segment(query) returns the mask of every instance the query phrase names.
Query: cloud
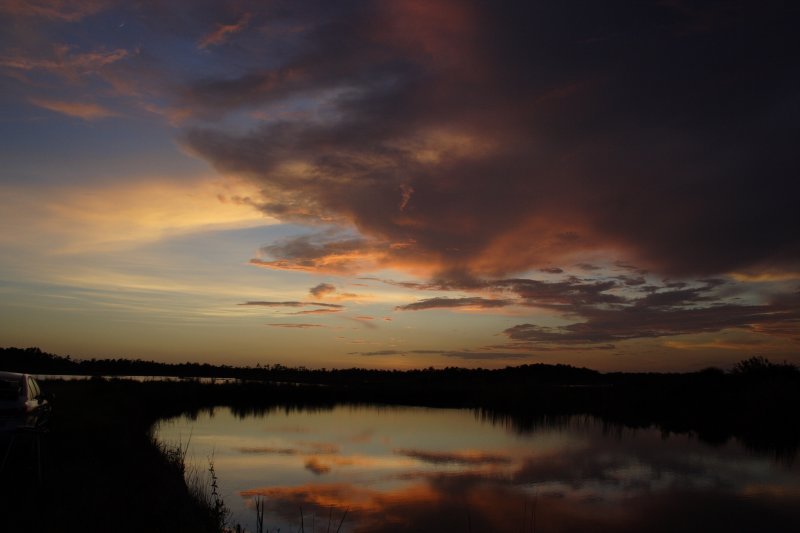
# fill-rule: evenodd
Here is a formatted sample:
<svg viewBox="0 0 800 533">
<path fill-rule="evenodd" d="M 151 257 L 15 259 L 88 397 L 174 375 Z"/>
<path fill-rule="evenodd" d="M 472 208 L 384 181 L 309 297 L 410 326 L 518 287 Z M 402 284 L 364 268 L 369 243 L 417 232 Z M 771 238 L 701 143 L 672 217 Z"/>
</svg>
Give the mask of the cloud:
<svg viewBox="0 0 800 533">
<path fill-rule="evenodd" d="M 309 449 L 316 454 L 322 454 L 331 455 L 340 453 L 340 448 L 337 444 L 329 442 L 301 442 L 301 444 Z"/>
<path fill-rule="evenodd" d="M 4 12 L 10 15 L 21 16 L 40 17 L 71 22 L 75 22 L 105 10 L 114 3 L 109 0 L 4 0 L 0 5 L 0 12 Z"/>
<path fill-rule="evenodd" d="M 513 303 L 508 300 L 490 300 L 479 297 L 449 298 L 436 297 L 422 300 L 409 304 L 395 307 L 396 310 L 407 311 L 412 311 L 442 308 L 473 308 L 488 309 L 504 307 Z"/>
<path fill-rule="evenodd" d="M 336 287 L 329 283 L 321 283 L 309 289 L 309 293 L 313 296 L 317 298 L 321 298 L 336 291 Z"/>
<path fill-rule="evenodd" d="M 270 323 L 266 324 L 272 327 L 276 327 L 294 329 L 304 329 L 326 327 L 319 324 L 305 323 Z"/>
<path fill-rule="evenodd" d="M 316 306 L 340 309 L 344 306 L 337 304 L 314 302 L 288 301 L 248 301 L 237 305 L 246 306 L 280 307 L 293 307 Z"/>
<path fill-rule="evenodd" d="M 666 280 L 656 284 L 648 283 L 644 277 L 617 276 L 603 280 L 587 279 L 570 276 L 562 281 L 545 281 L 523 278 L 492 279 L 442 278 L 423 283 L 379 280 L 389 284 L 417 290 L 448 290 L 488 292 L 513 294 L 516 299 L 450 298 L 432 298 L 395 308 L 399 310 L 414 310 L 488 304 L 530 306 L 557 313 L 570 324 L 554 326 L 527 323 L 519 324 L 503 331 L 516 345 L 498 345 L 498 348 L 537 351 L 614 349 L 616 341 L 716 332 L 731 328 L 797 340 L 796 328 L 800 321 L 797 304 L 800 293 L 761 295 L 770 301 L 758 305 L 744 303 L 739 297 L 746 289 L 736 285 L 730 279 L 711 278 L 690 282 Z M 469 359 L 482 357 L 478 351 L 453 351 L 442 355 Z M 485 358 L 509 358 L 508 354 L 485 352 Z"/>
<path fill-rule="evenodd" d="M 706 307 L 670 307 L 666 308 L 633 306 L 622 309 L 583 309 L 580 314 L 584 321 L 558 327 L 546 327 L 528 323 L 520 324 L 503 331 L 511 340 L 538 343 L 554 343 L 560 345 L 615 342 L 625 340 L 701 333 L 716 332 L 729 328 L 734 328 L 766 333 L 775 328 L 772 333 L 786 333 L 800 324 L 800 314 L 797 309 L 778 305 L 733 305 L 720 304 Z"/>
<path fill-rule="evenodd" d="M 363 352 L 350 352 L 349 355 L 374 356 L 382 356 L 401 355 L 405 355 L 405 352 L 400 351 L 396 350 L 377 350 L 379 351 Z"/>
<path fill-rule="evenodd" d="M 239 447 L 235 449 L 241 453 L 252 454 L 299 455 L 334 455 L 338 454 L 340 450 L 339 446 L 333 443 L 321 442 L 312 442 L 301 441 L 294 443 L 297 446 L 289 447 L 273 447 L 269 446 L 251 447 Z M 297 428 L 291 428 L 290 433 L 302 433 L 308 431 L 297 431 Z"/>
<path fill-rule="evenodd" d="M 70 116 L 77 117 L 86 120 L 93 120 L 111 117 L 118 116 L 118 113 L 112 110 L 98 104 L 81 102 L 70 102 L 31 98 L 30 102 L 39 107 Z"/>
<path fill-rule="evenodd" d="M 253 265 L 278 270 L 292 270 L 341 275 L 345 275 L 374 270 L 386 265 L 393 246 L 372 240 L 349 237 L 334 230 L 296 237 L 286 238 L 261 248 L 260 255 L 268 259 L 255 258 L 250 261 Z M 279 218 L 288 219 L 302 215 L 296 212 L 292 214 L 282 212 Z M 264 212 L 273 211 L 260 206 Z"/>
<path fill-rule="evenodd" d="M 265 454 L 269 455 L 273 454 L 278 455 L 296 455 L 304 452 L 296 448 L 263 447 L 240 447 L 235 449 L 244 454 Z"/>
<path fill-rule="evenodd" d="M 204 36 L 198 43 L 198 48 L 206 48 L 215 45 L 219 45 L 227 41 L 231 36 L 244 30 L 247 26 L 251 18 L 251 14 L 244 14 L 236 23 L 230 24 L 218 24 L 215 30 Z"/>
<path fill-rule="evenodd" d="M 249 306 L 273 308 L 297 308 L 314 306 L 314 309 L 305 309 L 288 313 L 288 315 L 295 315 L 299 316 L 328 314 L 340 312 L 344 310 L 344 305 L 322 302 L 286 301 L 248 301 L 237 305 L 244 306 Z M 281 324 L 276 327 L 288 327 L 301 328 L 316 327 L 311 324 L 301 325 L 295 325 Z"/>
<path fill-rule="evenodd" d="M 787 23 L 759 23 L 768 11 L 754 10 L 751 18 L 710 25 L 704 33 L 687 31 L 686 15 L 675 15 L 668 6 L 652 3 L 609 20 L 601 6 L 587 6 L 578 15 L 560 5 L 541 13 L 527 5 L 422 7 L 411 1 L 364 8 L 347 6 L 322 18 L 312 9 L 292 15 L 303 22 L 303 40 L 271 64 L 255 65 L 236 77 L 209 77 L 186 86 L 181 98 L 198 113 L 235 113 L 241 109 L 289 105 L 301 98 L 314 102 L 309 112 L 267 121 L 244 133 L 212 127 L 188 129 L 183 140 L 188 147 L 221 171 L 245 175 L 263 188 L 262 211 L 283 220 L 335 225 L 358 233 L 353 239 L 325 243 L 304 256 L 291 246 L 271 246 L 261 266 L 333 273 L 365 272 L 386 266 L 439 272 L 455 268 L 493 277 L 560 264 L 593 264 L 581 258 L 601 254 L 666 274 L 686 276 L 720 274 L 762 263 L 783 271 L 800 261 L 799 218 L 790 199 L 798 196 L 798 159 L 791 138 L 795 80 L 775 65 L 793 61 Z M 732 64 L 740 78 L 729 78 Z M 446 30 L 433 22 L 447 19 Z"/>
<path fill-rule="evenodd" d="M 512 458 L 506 455 L 481 452 L 443 452 L 409 449 L 394 449 L 393 453 L 416 459 L 423 462 L 434 464 L 452 464 L 476 466 L 485 465 L 489 465 L 508 464 L 512 462 Z"/>
<path fill-rule="evenodd" d="M 528 348 L 547 349 L 560 346 L 588 348 L 592 345 L 605 345 L 624 340 L 716 332 L 730 328 L 784 337 L 800 323 L 800 314 L 797 310 L 798 293 L 771 297 L 770 301 L 756 306 L 728 298 L 736 293 L 728 282 L 720 279 L 705 279 L 691 286 L 684 282 L 667 282 L 660 286 L 632 284 L 626 278 L 620 281 L 629 293 L 625 296 L 608 292 L 621 288 L 618 281 L 586 282 L 573 278 L 566 282 L 546 283 L 530 280 L 506 280 L 495 282 L 495 286 L 507 286 L 530 304 L 560 311 L 567 317 L 578 321 L 562 326 L 545 326 L 527 323 L 507 328 L 504 332 L 511 340 L 531 343 Z"/>
<path fill-rule="evenodd" d="M 338 308 L 333 309 L 327 308 L 319 309 L 305 310 L 292 313 L 290 314 L 297 315 L 309 315 L 322 314 L 337 313 L 343 310 Z"/>
<path fill-rule="evenodd" d="M 307 460 L 304 465 L 306 469 L 317 475 L 328 474 L 331 470 L 331 466 L 323 463 L 316 457 L 312 457 Z"/>
<path fill-rule="evenodd" d="M 388 350 L 382 350 L 363 352 L 350 352 L 349 355 L 357 355 L 371 357 L 381 356 L 430 355 L 436 355 L 444 357 L 458 358 L 466 360 L 515 360 L 529 358 L 531 354 L 500 351 L 492 351 L 492 352 L 472 350 L 462 350 L 458 351 L 448 350 L 407 350 L 403 351 L 399 350 L 390 349 Z M 498 348 L 509 349 L 502 345 Z M 526 345 L 526 349 L 531 348 Z"/>
<path fill-rule="evenodd" d="M 120 48 L 109 50 L 102 48 L 87 52 L 77 52 L 74 47 L 66 45 L 55 45 L 45 54 L 34 56 L 20 53 L 13 55 L 0 56 L 0 68 L 10 71 L 29 72 L 42 72 L 59 75 L 69 80 L 77 82 L 83 76 L 100 72 L 110 66 L 131 56 L 128 50 Z"/>
<path fill-rule="evenodd" d="M 248 489 L 240 494 L 247 500 L 262 495 L 269 510 L 286 523 L 296 524 L 298 507 L 309 515 L 342 517 L 347 509 L 347 524 L 358 530 L 382 533 L 420 529 L 435 531 L 494 531 L 503 533 L 531 530 L 545 522 L 552 531 L 641 531 L 663 526 L 665 531 L 677 531 L 698 526 L 704 530 L 717 530 L 721 524 L 758 530 L 768 520 L 768 529 L 780 530 L 796 519 L 798 492 L 781 480 L 765 480 L 763 472 L 769 460 L 754 460 L 733 450 L 725 461 L 698 461 L 706 452 L 695 442 L 670 438 L 669 449 L 652 445 L 659 442 L 658 432 L 640 432 L 637 439 L 608 438 L 595 434 L 608 430 L 597 425 L 585 433 L 579 447 L 561 447 L 557 454 L 542 450 L 506 465 L 503 456 L 477 451 L 490 461 L 465 468 L 458 472 L 421 472 L 417 469 L 400 474 L 389 492 L 372 483 L 325 483 Z M 448 460 L 469 457 L 469 452 L 442 453 L 417 450 L 397 450 L 417 459 L 446 467 Z"/>
<path fill-rule="evenodd" d="M 531 357 L 531 354 L 502 352 L 485 352 L 466 350 L 460 351 L 445 351 L 441 353 L 442 356 L 467 360 L 512 360 L 525 359 Z"/>
</svg>

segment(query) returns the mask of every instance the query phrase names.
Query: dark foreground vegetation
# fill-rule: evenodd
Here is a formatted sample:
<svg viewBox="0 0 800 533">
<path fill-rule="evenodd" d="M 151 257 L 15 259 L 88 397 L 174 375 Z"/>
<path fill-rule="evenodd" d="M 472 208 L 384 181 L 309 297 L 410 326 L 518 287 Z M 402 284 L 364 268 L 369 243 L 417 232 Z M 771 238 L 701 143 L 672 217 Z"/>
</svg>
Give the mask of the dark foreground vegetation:
<svg viewBox="0 0 800 533">
<path fill-rule="evenodd" d="M 0 476 L 0 530 L 7 532 L 187 532 L 216 532 L 211 510 L 188 491 L 181 466 L 151 439 L 151 427 L 163 413 L 163 401 L 174 392 L 149 390 L 146 384 L 97 380 L 82 381 L 46 381 L 42 383 L 43 390 L 55 396 L 49 431 L 41 437 L 41 480 L 38 479 L 36 449 L 33 435 L 21 435 L 15 440 L 6 468 Z"/>
<path fill-rule="evenodd" d="M 0 513 L 11 531 L 219 531 L 219 515 L 187 487 L 177 452 L 165 453 L 151 438 L 152 425 L 159 419 L 226 405 L 241 417 L 271 409 L 327 409 L 343 403 L 395 404 L 471 408 L 480 416 L 522 432 L 576 413 L 601 417 L 611 427 L 657 427 L 665 432 L 690 433 L 713 445 L 735 437 L 752 450 L 792 462 L 800 444 L 800 369 L 793 365 L 772 363 L 760 357 L 740 362 L 730 373 L 715 369 L 679 374 L 604 373 L 562 365 L 528 365 L 497 370 L 429 369 L 406 372 L 351 370 L 306 370 L 279 366 L 243 369 L 212 367 L 229 371 L 216 377 L 234 377 L 240 380 L 212 385 L 195 380 L 142 382 L 97 378 L 77 381 L 47 380 L 44 389 L 56 396 L 50 431 L 43 441 L 43 480 L 37 482 L 32 447 L 16 446 L 12 467 L 1 475 Z M 123 372 L 109 360 L 87 364 L 33 350 L 3 349 L 0 353 L 0 370 L 46 374 L 63 373 L 144 375 L 142 366 Z M 206 370 L 206 365 L 179 365 L 180 373 L 166 372 L 168 365 L 153 364 L 154 374 L 209 378 L 212 374 L 188 372 L 192 368 Z"/>
</svg>

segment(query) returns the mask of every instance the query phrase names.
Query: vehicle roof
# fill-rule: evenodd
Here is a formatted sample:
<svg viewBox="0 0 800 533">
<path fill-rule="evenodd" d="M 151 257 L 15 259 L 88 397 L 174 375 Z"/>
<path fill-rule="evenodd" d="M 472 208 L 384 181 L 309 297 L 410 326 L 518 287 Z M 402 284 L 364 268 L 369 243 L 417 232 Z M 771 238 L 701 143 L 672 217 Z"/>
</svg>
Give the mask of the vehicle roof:
<svg viewBox="0 0 800 533">
<path fill-rule="evenodd" d="M 20 379 L 26 376 L 28 376 L 28 374 L 9 372 L 4 371 L 0 371 L 0 379 Z"/>
</svg>

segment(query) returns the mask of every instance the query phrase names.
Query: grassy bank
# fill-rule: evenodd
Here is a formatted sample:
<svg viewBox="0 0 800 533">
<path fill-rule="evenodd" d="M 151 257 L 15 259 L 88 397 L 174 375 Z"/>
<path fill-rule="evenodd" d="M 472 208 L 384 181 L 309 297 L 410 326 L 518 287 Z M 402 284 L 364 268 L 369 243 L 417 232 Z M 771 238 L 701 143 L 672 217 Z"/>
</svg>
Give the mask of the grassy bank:
<svg viewBox="0 0 800 533">
<path fill-rule="evenodd" d="M 208 509 L 188 492 L 180 469 L 166 457 L 150 437 L 150 428 L 163 411 L 153 397 L 145 393 L 141 384 L 118 382 L 86 381 L 45 383 L 44 388 L 56 396 L 50 432 L 42 438 L 42 481 L 37 480 L 35 450 L 30 439 L 17 439 L 2 477 L 0 500 L 0 514 L 5 532 L 169 532 L 215 532 L 215 522 Z"/>
</svg>

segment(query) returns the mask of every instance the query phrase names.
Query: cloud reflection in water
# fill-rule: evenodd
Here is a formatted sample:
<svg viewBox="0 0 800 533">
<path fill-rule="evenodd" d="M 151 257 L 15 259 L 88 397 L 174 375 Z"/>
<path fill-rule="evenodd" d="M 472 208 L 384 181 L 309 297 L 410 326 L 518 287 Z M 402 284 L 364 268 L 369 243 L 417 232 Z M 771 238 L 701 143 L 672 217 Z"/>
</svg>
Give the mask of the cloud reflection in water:
<svg viewBox="0 0 800 533">
<path fill-rule="evenodd" d="M 478 419 L 470 411 L 415 408 L 338 408 L 328 412 L 274 413 L 235 421 L 229 411 L 219 409 L 213 419 L 202 415 L 193 425 L 198 442 L 210 443 L 219 427 L 227 433 L 220 442 L 235 442 L 230 432 L 237 432 L 245 444 L 216 449 L 216 468 L 237 520 L 250 529 L 254 497 L 263 496 L 267 506 L 267 527 L 297 527 L 300 509 L 319 524 L 348 512 L 343 531 L 387 533 L 397 531 L 664 531 L 793 531 L 800 527 L 800 467 L 781 463 L 749 454 L 735 441 L 715 448 L 684 435 L 665 437 L 656 429 L 608 431 L 608 426 L 594 419 L 578 417 L 522 435 Z M 188 429 L 189 420 L 181 420 L 160 430 L 162 440 Z M 298 442 L 293 434 L 280 431 L 287 423 L 308 429 L 309 441 Z"/>
</svg>

